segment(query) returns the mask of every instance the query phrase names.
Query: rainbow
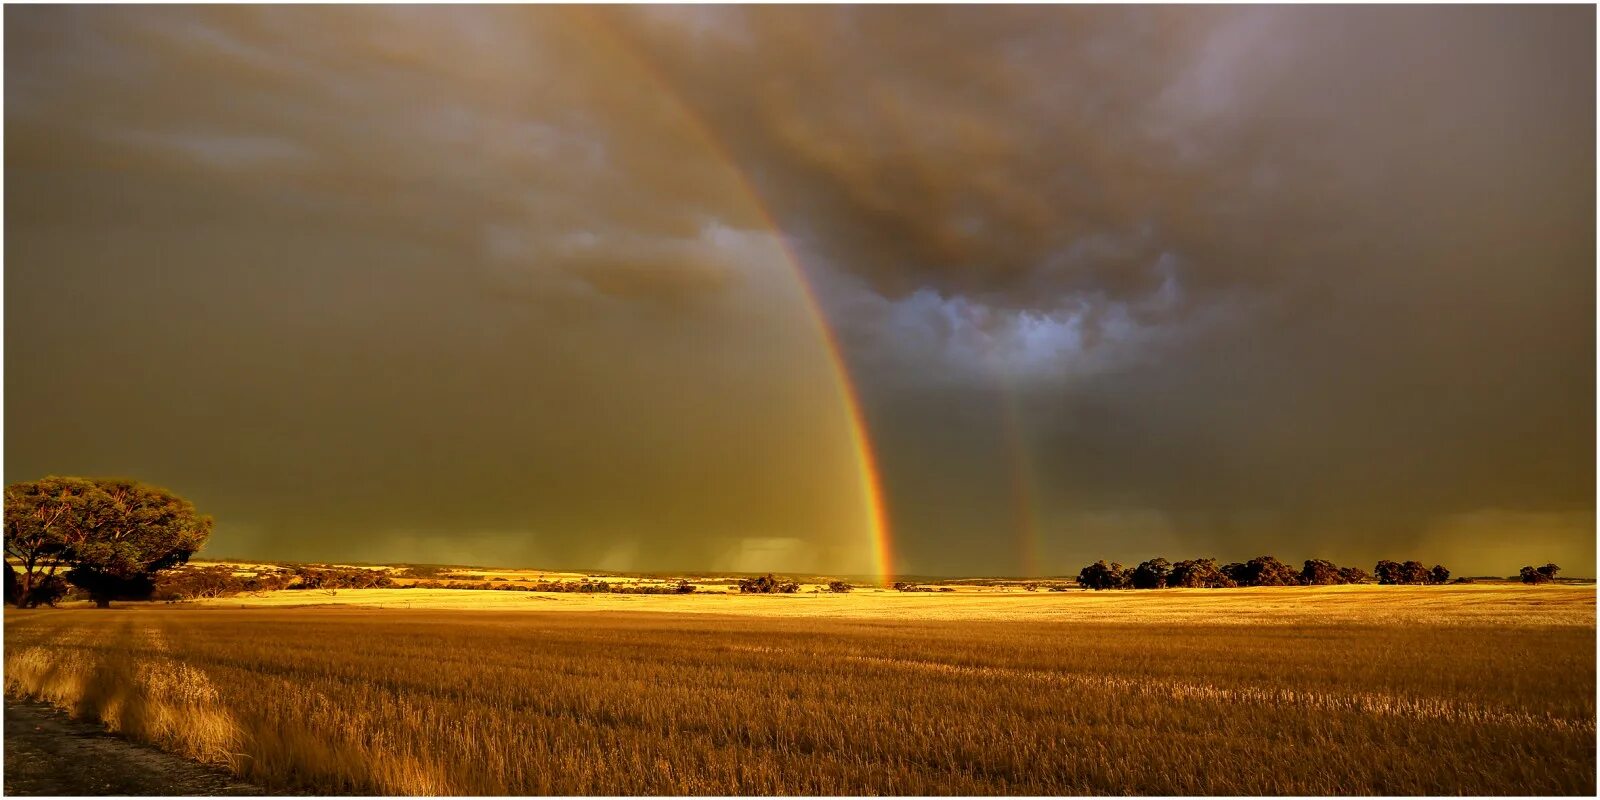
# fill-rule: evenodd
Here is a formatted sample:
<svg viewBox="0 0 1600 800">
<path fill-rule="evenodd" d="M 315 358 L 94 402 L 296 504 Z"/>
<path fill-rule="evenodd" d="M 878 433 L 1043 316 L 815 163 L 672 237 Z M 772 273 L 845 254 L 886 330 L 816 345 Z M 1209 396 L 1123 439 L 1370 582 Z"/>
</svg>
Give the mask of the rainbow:
<svg viewBox="0 0 1600 800">
<path fill-rule="evenodd" d="M 670 99 L 697 135 L 729 169 L 765 226 L 775 235 L 790 273 L 797 282 L 809 317 L 813 322 L 830 364 L 837 396 L 847 419 L 865 516 L 864 523 L 871 541 L 871 556 L 875 577 L 885 586 L 893 581 L 895 562 L 892 537 L 879 469 L 859 397 L 837 337 L 824 312 L 800 257 L 759 192 L 724 142 L 673 86 L 667 76 L 636 48 L 629 47 L 622 34 L 614 30 L 601 14 L 569 5 L 566 10 L 570 17 L 638 69 L 662 94 Z"/>
</svg>

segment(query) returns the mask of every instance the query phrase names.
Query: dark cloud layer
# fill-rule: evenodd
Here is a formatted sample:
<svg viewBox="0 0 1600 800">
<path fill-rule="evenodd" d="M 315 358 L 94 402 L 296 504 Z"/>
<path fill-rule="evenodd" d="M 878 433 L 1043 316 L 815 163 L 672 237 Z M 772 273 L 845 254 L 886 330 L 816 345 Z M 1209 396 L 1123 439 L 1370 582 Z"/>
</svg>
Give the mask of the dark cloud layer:
<svg viewBox="0 0 1600 800">
<path fill-rule="evenodd" d="M 926 572 L 1019 571 L 1031 546 L 1045 572 L 1064 572 L 1086 557 L 1277 552 L 1287 557 L 1449 556 L 1458 570 L 1503 572 L 1534 558 L 1594 562 L 1594 13 L 1582 8 L 698 8 L 627 9 L 8 9 L 6 71 L 6 479 L 52 471 L 144 474 L 193 495 L 220 516 L 215 549 L 268 556 L 560 562 L 638 568 L 864 569 L 849 439 L 824 350 L 747 180 L 802 257 L 866 400 L 905 568 Z"/>
</svg>

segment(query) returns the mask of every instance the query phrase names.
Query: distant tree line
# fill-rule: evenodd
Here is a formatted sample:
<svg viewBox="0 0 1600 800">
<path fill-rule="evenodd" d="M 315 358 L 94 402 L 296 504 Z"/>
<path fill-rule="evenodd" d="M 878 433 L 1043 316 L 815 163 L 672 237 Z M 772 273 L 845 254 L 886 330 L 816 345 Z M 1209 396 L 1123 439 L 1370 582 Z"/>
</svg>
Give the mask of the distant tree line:
<svg viewBox="0 0 1600 800">
<path fill-rule="evenodd" d="M 1437 585 L 1450 582 L 1450 571 L 1440 564 L 1430 568 L 1417 561 L 1396 562 L 1387 560 L 1378 561 L 1372 574 L 1358 567 L 1337 565 L 1329 560 L 1308 559 L 1298 570 L 1274 557 L 1265 555 L 1245 561 L 1220 565 L 1212 558 L 1193 559 L 1172 563 L 1163 558 L 1154 558 L 1130 568 L 1115 562 L 1098 561 L 1083 568 L 1077 576 L 1077 583 L 1081 588 L 1097 590 L 1118 589 L 1203 588 L 1360 584 L 1376 579 L 1379 584 Z"/>
<path fill-rule="evenodd" d="M 158 574 L 150 599 L 167 601 L 229 597 L 244 593 L 257 593 L 287 588 L 291 579 L 287 573 L 274 571 L 245 576 L 237 575 L 232 567 L 220 566 L 190 567 L 171 570 Z"/>
<path fill-rule="evenodd" d="M 283 570 L 261 572 L 255 575 L 237 575 L 231 566 L 207 566 L 173 570 L 159 574 L 152 599 L 176 601 L 234 596 L 267 591 L 323 590 L 391 588 L 402 589 L 460 589 L 591 594 L 686 594 L 695 592 L 695 586 L 685 579 L 665 584 L 628 584 L 585 579 L 573 581 L 540 581 L 533 583 L 514 583 L 503 579 L 475 583 L 425 580 L 399 584 L 387 571 L 373 569 L 298 566 Z"/>
<path fill-rule="evenodd" d="M 386 571 L 373 569 L 295 566 L 287 569 L 263 570 L 251 575 L 239 575 L 231 566 L 215 565 L 211 566 L 193 566 L 165 571 L 156 576 L 151 599 L 173 601 L 214 598 L 283 590 L 316 590 L 335 591 L 343 589 L 388 588 L 396 585 Z"/>
<path fill-rule="evenodd" d="M 1450 571 L 1436 564 L 1431 569 L 1416 561 L 1407 561 L 1402 563 L 1386 560 L 1377 562 L 1374 574 L 1380 584 L 1391 585 L 1418 584 L 1441 584 L 1450 582 Z"/>
<path fill-rule="evenodd" d="M 495 588 L 514 590 L 521 587 L 525 591 L 627 594 L 687 594 L 696 592 L 695 586 L 687 580 L 681 579 L 674 583 L 664 584 L 632 584 L 616 582 L 593 581 L 586 578 L 578 581 L 541 581 L 519 587 L 515 584 L 504 584 Z"/>
<path fill-rule="evenodd" d="M 450 582 L 428 580 L 407 584 L 396 584 L 396 589 L 439 589 L 592 594 L 637 594 L 654 595 L 695 593 L 696 587 L 688 581 L 681 579 L 674 583 L 660 584 L 644 584 L 600 581 L 587 578 L 573 581 L 557 581 L 541 580 L 531 583 L 510 582 L 503 578 L 496 578 L 476 583 Z"/>
</svg>

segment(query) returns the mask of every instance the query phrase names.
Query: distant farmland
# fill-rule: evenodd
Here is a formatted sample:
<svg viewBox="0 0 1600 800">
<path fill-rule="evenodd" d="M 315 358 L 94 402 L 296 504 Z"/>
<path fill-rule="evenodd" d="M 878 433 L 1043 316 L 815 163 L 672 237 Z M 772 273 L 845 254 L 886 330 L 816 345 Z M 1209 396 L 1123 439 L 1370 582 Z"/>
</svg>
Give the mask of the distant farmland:
<svg viewBox="0 0 1600 800">
<path fill-rule="evenodd" d="M 1370 587 L 1179 592 L 1004 596 L 983 602 L 1012 603 L 1014 618 L 964 619 L 960 609 L 979 601 L 954 595 L 918 597 L 901 616 L 871 610 L 912 601 L 892 594 L 858 594 L 845 598 L 610 598 L 665 613 L 341 608 L 198 608 L 150 606 L 115 609 L 6 612 L 6 692 L 48 700 L 165 748 L 223 765 L 268 789 L 385 794 L 1593 794 L 1595 787 L 1595 597 L 1593 587 Z M 1281 609 L 1275 625 L 1247 617 L 1267 593 Z M 1176 613 L 1187 597 L 1211 604 L 1212 620 Z M 828 619 L 796 613 L 814 601 L 846 617 Z M 670 613 L 671 604 L 689 602 L 702 614 Z M 524 606 L 580 607 L 547 602 L 521 595 Z M 952 604 L 946 619 L 933 618 L 939 601 Z M 710 613 L 715 600 L 737 615 Z"/>
</svg>

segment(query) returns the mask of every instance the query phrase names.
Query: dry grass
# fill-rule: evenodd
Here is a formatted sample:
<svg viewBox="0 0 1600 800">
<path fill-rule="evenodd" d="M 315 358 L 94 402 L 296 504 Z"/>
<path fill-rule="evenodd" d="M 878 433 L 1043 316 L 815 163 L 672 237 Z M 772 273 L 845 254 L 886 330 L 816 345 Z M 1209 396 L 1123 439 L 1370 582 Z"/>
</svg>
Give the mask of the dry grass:
<svg viewBox="0 0 1600 800">
<path fill-rule="evenodd" d="M 100 720 L 112 731 L 150 743 L 199 761 L 232 768 L 240 767 L 236 756 L 241 748 L 241 730 L 205 672 L 173 657 L 159 627 L 146 627 L 138 632 L 142 640 L 131 644 L 126 658 L 98 646 L 104 635 L 94 626 L 73 626 L 46 645 L 12 645 L 8 635 L 5 663 L 5 691 L 49 702 L 80 716 Z"/>
<path fill-rule="evenodd" d="M 823 598 L 625 598 L 652 602 L 729 600 L 742 616 L 647 613 L 470 613 L 428 610 L 135 608 L 7 613 L 6 691 L 40 697 L 171 749 L 220 763 L 269 788 L 388 794 L 1592 794 L 1595 788 L 1595 632 L 1592 588 L 1544 596 L 1435 587 L 1429 597 L 1444 625 L 1392 610 L 1414 595 L 1383 588 L 1335 605 L 1271 625 L 1218 621 L 1172 620 L 1170 608 L 1129 594 L 1050 598 L 1094 615 L 1066 623 L 1043 616 L 1043 597 L 1017 598 L 1034 620 L 836 619 L 762 615 L 749 609 L 788 609 Z M 899 612 L 910 599 L 885 594 L 878 601 Z M 872 594 L 847 598 L 858 609 L 872 607 Z M 1298 602 L 1316 604 L 1328 595 L 1306 591 Z"/>
</svg>

